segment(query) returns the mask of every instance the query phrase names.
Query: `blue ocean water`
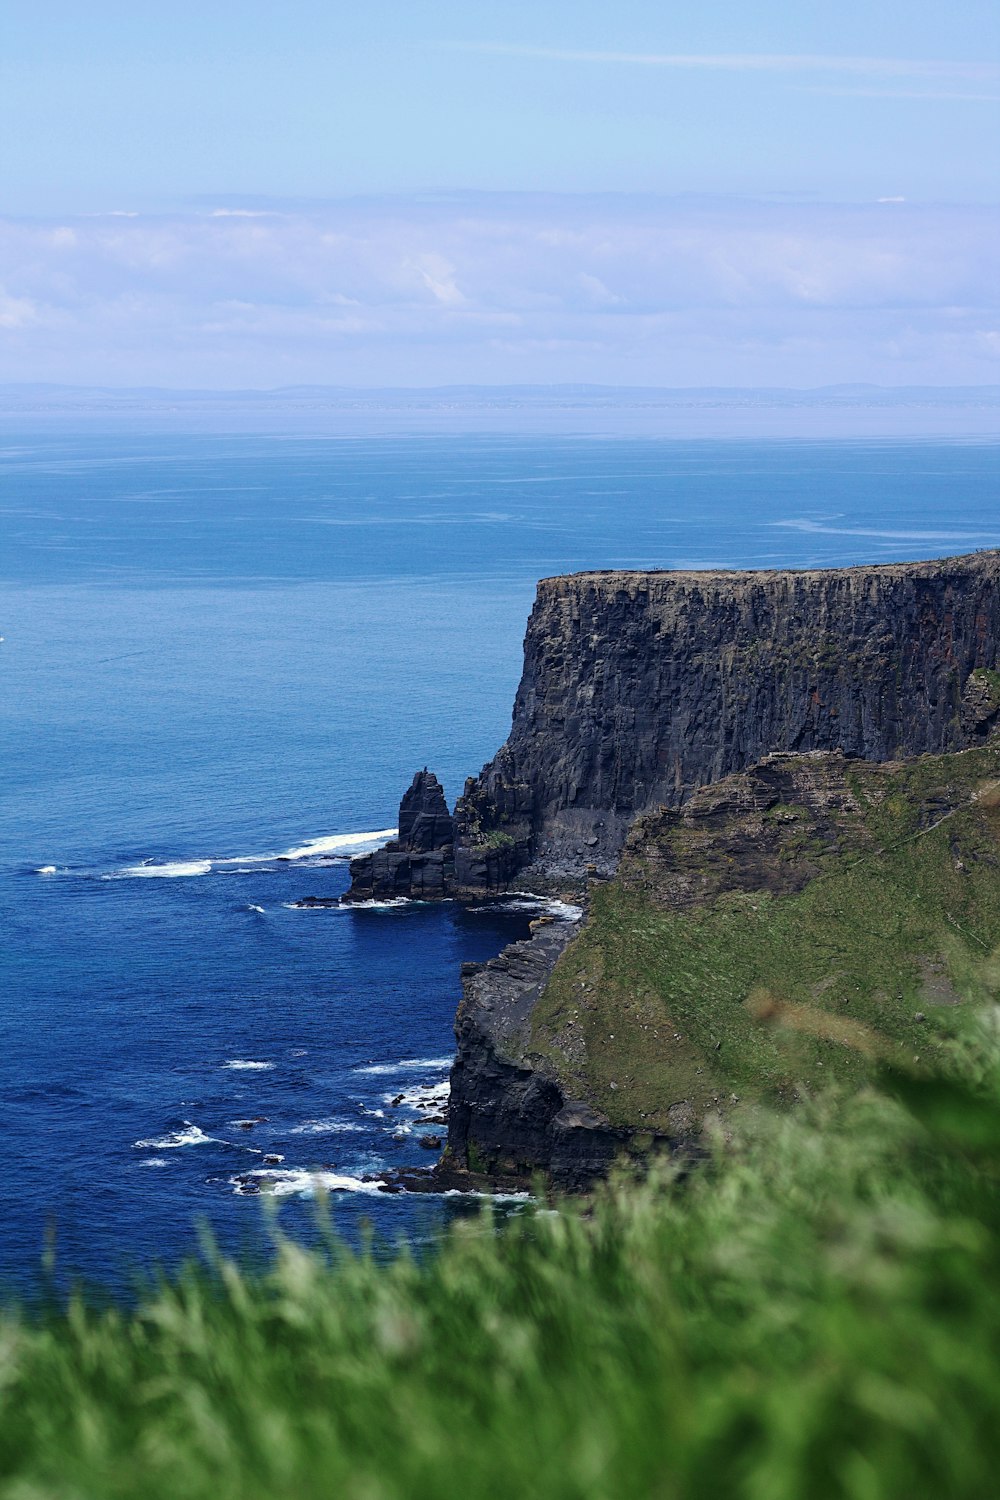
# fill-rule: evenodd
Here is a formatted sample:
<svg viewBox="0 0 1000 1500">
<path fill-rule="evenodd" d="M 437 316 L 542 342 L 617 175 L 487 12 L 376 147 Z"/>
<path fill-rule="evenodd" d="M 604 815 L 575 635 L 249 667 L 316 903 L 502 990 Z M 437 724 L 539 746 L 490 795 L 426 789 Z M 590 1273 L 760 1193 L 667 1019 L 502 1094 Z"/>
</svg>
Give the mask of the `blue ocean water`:
<svg viewBox="0 0 1000 1500">
<path fill-rule="evenodd" d="M 363 1177 L 386 1166 L 426 1163 L 420 1117 L 439 1113 L 463 959 L 484 959 L 527 928 L 526 910 L 417 906 L 351 911 L 295 908 L 301 896 L 338 894 L 346 885 L 345 854 L 392 826 L 400 794 L 417 767 L 431 766 L 453 797 L 505 737 L 520 666 L 520 642 L 538 576 L 588 567 L 823 565 L 936 556 L 1000 544 L 995 445 L 978 442 L 767 442 L 441 434 L 349 439 L 49 431 L 0 438 L 2 781 L 0 792 L 0 1135 L 5 1151 L 0 1283 L 32 1284 L 47 1238 L 64 1273 L 109 1279 L 189 1253 L 199 1219 L 229 1248 L 267 1245 L 261 1197 L 280 1203 L 283 1227 L 308 1236 L 317 1183 L 330 1190 L 335 1222 L 349 1235 L 366 1216 L 385 1239 L 426 1235 L 443 1216 L 468 1211 L 460 1200 L 373 1195 Z"/>
</svg>

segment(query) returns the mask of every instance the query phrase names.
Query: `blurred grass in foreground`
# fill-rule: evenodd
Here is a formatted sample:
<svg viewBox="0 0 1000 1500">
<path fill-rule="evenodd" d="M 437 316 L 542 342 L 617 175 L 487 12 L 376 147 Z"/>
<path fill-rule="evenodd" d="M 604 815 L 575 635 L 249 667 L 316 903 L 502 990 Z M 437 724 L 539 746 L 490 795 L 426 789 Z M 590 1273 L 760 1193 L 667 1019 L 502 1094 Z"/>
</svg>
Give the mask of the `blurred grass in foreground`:
<svg viewBox="0 0 1000 1500">
<path fill-rule="evenodd" d="M 661 1166 L 643 1183 L 615 1181 L 590 1202 L 525 1213 L 495 1232 L 488 1217 L 459 1223 L 421 1264 L 403 1251 L 388 1264 L 331 1243 L 322 1257 L 282 1242 L 273 1271 L 253 1274 L 218 1256 L 144 1293 L 133 1308 L 99 1307 L 82 1297 L 37 1318 L 9 1310 L 0 1319 L 0 1495 L 6 1500 L 188 1500 L 269 1497 L 432 1500 L 529 1497 L 791 1500 L 982 1497 L 997 1493 L 1000 1470 L 1000 1044 L 995 1011 L 962 1044 L 952 1076 L 924 1082 L 887 1074 L 881 1091 L 821 1097 L 792 1114 L 747 1113 L 684 1183 Z"/>
</svg>

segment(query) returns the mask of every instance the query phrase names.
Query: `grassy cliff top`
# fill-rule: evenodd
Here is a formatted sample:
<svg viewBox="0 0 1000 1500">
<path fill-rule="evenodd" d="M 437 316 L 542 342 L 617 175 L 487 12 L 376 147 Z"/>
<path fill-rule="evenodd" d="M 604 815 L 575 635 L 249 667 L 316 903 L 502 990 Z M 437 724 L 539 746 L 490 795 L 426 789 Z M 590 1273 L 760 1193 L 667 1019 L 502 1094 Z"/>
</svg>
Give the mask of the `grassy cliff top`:
<svg viewBox="0 0 1000 1500">
<path fill-rule="evenodd" d="M 645 814 L 633 826 L 616 880 L 594 891 L 589 923 L 561 959 L 532 1017 L 530 1052 L 575 1097 L 587 1099 L 617 1125 L 644 1130 L 675 1129 L 742 1098 L 785 1103 L 836 1080 L 860 1083 L 879 1061 L 931 1063 L 963 1004 L 1000 998 L 1000 743 L 896 764 L 869 764 L 829 754 L 775 756 L 698 793 L 683 809 Z"/>
</svg>

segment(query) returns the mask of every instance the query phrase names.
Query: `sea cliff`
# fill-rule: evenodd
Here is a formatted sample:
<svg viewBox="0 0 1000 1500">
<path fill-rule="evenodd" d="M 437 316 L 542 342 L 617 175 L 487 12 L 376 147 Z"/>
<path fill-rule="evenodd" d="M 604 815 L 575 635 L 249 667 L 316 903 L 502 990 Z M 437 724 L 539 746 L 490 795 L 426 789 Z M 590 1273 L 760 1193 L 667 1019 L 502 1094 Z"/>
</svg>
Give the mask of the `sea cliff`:
<svg viewBox="0 0 1000 1500">
<path fill-rule="evenodd" d="M 990 676 L 1000 661 L 1000 553 L 991 552 L 933 562 L 811 571 L 591 573 L 541 580 L 526 634 L 524 664 L 509 739 L 478 777 L 469 782 L 456 810 L 456 827 L 466 843 L 483 831 L 507 835 L 514 859 L 537 862 L 543 874 L 577 874 L 589 864 L 610 872 L 635 814 L 656 805 L 680 806 L 699 788 L 779 751 L 837 750 L 872 762 L 959 749 L 982 740 L 998 719 L 1000 679 Z"/>
<path fill-rule="evenodd" d="M 924 1022 L 941 1007 L 1000 990 L 1000 812 L 1000 552 L 937 561 L 813 571 L 588 573 L 542 580 L 528 627 L 510 738 L 449 811 L 434 775 L 420 771 L 404 799 L 397 842 L 352 864 L 351 900 L 401 896 L 481 896 L 514 887 L 581 892 L 589 908 L 586 924 L 555 923 L 463 975 L 446 1160 L 449 1168 L 518 1177 L 541 1168 L 562 1186 L 581 1187 L 622 1152 L 694 1141 L 706 1115 L 743 1094 L 791 1099 L 803 1083 L 861 1076 L 874 1059 L 932 1045 Z"/>
</svg>

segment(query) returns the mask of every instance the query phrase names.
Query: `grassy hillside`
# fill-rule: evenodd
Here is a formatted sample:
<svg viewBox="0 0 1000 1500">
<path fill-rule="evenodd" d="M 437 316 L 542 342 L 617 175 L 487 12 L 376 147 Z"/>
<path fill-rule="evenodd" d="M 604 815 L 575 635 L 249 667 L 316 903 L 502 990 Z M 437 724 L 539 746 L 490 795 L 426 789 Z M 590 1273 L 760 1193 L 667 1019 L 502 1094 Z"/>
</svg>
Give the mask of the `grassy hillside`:
<svg viewBox="0 0 1000 1500">
<path fill-rule="evenodd" d="M 740 1111 L 693 1178 L 677 1184 L 662 1165 L 643 1184 L 612 1183 L 591 1204 L 569 1203 L 495 1228 L 488 1218 L 464 1222 L 418 1262 L 403 1252 L 387 1263 L 335 1249 L 323 1258 L 285 1244 L 272 1274 L 252 1276 L 226 1260 L 162 1285 L 128 1309 L 94 1305 L 83 1298 L 43 1316 L 0 1315 L 0 1496 L 5 1500 L 361 1500 L 646 1500 L 912 1500 L 978 1500 L 994 1492 L 1000 1455 L 1000 1075 L 996 1023 L 969 1044 L 961 1072 L 971 1083 L 890 1081 L 902 1099 L 835 1092 L 792 1113 Z"/>
<path fill-rule="evenodd" d="M 1000 997 L 1000 750 L 996 746 L 887 766 L 844 760 L 838 756 L 778 756 L 699 793 L 685 809 L 647 815 L 633 828 L 616 881 L 593 892 L 590 921 L 562 958 L 532 1020 L 530 1051 L 558 1076 L 568 1094 L 595 1103 L 615 1125 L 662 1129 L 741 1099 L 788 1101 L 834 1080 L 858 1084 L 879 1060 L 932 1063 L 962 1006 Z"/>
</svg>

